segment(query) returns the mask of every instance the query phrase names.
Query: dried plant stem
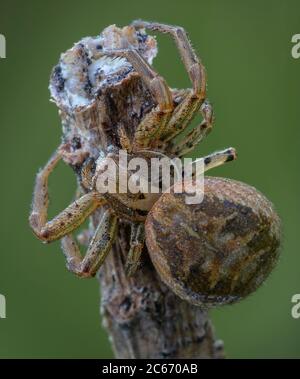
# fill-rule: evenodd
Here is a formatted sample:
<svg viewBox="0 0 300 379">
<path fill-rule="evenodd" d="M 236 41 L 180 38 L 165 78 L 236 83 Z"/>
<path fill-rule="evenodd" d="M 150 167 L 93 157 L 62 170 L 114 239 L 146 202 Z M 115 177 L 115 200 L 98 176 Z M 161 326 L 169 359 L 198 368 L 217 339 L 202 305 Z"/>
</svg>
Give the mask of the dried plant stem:
<svg viewBox="0 0 300 379">
<path fill-rule="evenodd" d="M 144 260 L 143 266 L 133 278 L 126 278 L 124 270 L 124 263 L 129 245 L 129 234 L 128 225 L 120 223 L 118 239 L 113 249 L 99 273 L 99 278 L 102 294 L 101 310 L 103 317 L 103 323 L 109 334 L 116 358 L 223 358 L 223 346 L 219 341 L 215 341 L 212 325 L 206 312 L 181 300 L 176 296 L 161 282 L 147 257 L 146 247 L 143 252 Z"/>
</svg>

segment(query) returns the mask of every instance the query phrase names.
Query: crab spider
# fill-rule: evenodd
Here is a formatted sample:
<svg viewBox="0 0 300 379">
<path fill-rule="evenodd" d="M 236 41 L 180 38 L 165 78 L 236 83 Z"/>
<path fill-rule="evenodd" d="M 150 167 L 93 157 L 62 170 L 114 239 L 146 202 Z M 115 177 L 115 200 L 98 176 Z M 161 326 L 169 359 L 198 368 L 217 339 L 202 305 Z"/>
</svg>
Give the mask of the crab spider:
<svg viewBox="0 0 300 379">
<path fill-rule="evenodd" d="M 47 221 L 48 195 L 48 179 L 50 174 L 54 169 L 61 158 L 60 148 L 58 149 L 43 169 L 38 173 L 34 190 L 30 224 L 36 236 L 44 242 L 51 242 L 62 238 L 62 248 L 66 257 L 68 269 L 81 277 L 90 277 L 95 275 L 109 252 L 116 236 L 118 218 L 126 218 L 132 222 L 131 235 L 131 245 L 126 264 L 126 270 L 129 275 L 133 275 L 138 266 L 142 249 L 144 244 L 145 234 L 143 223 L 146 217 L 144 213 L 150 211 L 158 198 L 158 194 L 143 194 L 144 199 L 140 200 L 140 194 L 101 194 L 97 188 L 97 176 L 92 177 L 91 183 L 93 187 L 85 194 L 75 201 L 50 221 Z M 80 251 L 71 233 L 81 225 L 94 211 L 103 206 L 105 209 L 100 222 L 93 235 L 84 258 L 82 258 Z M 236 158 L 234 149 L 230 149 L 212 154 L 204 158 L 205 171 Z"/>
<path fill-rule="evenodd" d="M 118 221 L 119 217 L 131 221 L 131 245 L 126 264 L 126 271 L 128 275 L 133 275 L 139 265 L 140 257 L 147 232 L 144 228 L 144 223 L 150 210 L 159 199 L 160 194 L 108 193 L 104 194 L 99 190 L 98 175 L 106 164 L 108 158 L 116 159 L 117 166 L 116 151 L 117 147 L 110 152 L 106 149 L 102 150 L 97 160 L 87 159 L 81 167 L 80 174 L 81 184 L 84 194 L 71 204 L 51 221 L 47 221 L 48 198 L 48 178 L 60 160 L 64 157 L 62 144 L 56 151 L 42 170 L 38 173 L 33 195 L 32 210 L 30 216 L 30 224 L 36 236 L 44 242 L 50 242 L 61 239 L 62 243 L 62 248 L 66 257 L 68 269 L 81 277 L 90 277 L 94 276 L 105 259 L 110 250 L 116 236 Z M 165 80 L 159 76 L 139 51 L 131 46 L 129 42 L 126 47 L 121 46 L 113 50 L 102 49 L 100 56 L 120 56 L 126 59 L 148 88 L 156 104 L 142 119 L 136 129 L 132 138 L 122 129 L 118 130 L 121 147 L 129 152 L 132 156 L 141 155 L 147 159 L 147 150 L 161 152 L 172 157 L 180 157 L 192 150 L 211 131 L 213 120 L 213 114 L 212 107 L 206 99 L 206 76 L 204 67 L 192 48 L 184 29 L 177 27 L 141 21 L 135 21 L 132 25 L 137 31 L 143 28 L 170 34 L 174 39 L 186 70 L 192 83 L 192 88 L 185 90 L 173 90 L 169 88 Z M 102 217 L 89 242 L 85 257 L 82 256 L 72 233 L 94 212 L 100 208 L 104 209 Z M 229 149 L 204 157 L 204 163 L 205 171 L 236 158 L 235 149 Z M 185 130 L 194 116 L 200 112 L 203 117 L 203 121 L 180 141 L 176 138 Z M 63 82 L 59 76 L 59 86 L 63 86 Z"/>
</svg>

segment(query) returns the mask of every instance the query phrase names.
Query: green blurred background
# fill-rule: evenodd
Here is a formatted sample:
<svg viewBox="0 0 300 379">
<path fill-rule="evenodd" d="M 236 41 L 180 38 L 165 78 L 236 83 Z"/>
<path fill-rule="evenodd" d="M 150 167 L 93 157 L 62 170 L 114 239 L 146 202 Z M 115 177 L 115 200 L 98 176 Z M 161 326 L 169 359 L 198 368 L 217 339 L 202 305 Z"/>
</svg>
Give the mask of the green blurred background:
<svg viewBox="0 0 300 379">
<path fill-rule="evenodd" d="M 45 163 L 60 141 L 61 129 L 56 107 L 49 102 L 48 81 L 51 68 L 57 63 L 60 54 L 85 35 L 95 35 L 110 24 L 125 25 L 135 18 L 141 18 L 182 25 L 186 28 L 208 71 L 208 95 L 216 112 L 216 124 L 213 132 L 198 149 L 197 156 L 228 146 L 237 147 L 239 154 L 238 161 L 214 170 L 213 175 L 226 176 L 246 182 L 255 186 L 274 202 L 283 221 L 283 241 L 282 256 L 277 268 L 261 289 L 242 303 L 210 311 L 218 334 L 224 341 L 228 357 L 300 357 L 300 319 L 296 320 L 291 317 L 291 296 L 300 292 L 299 201 L 300 180 L 299 165 L 300 130 L 299 125 L 300 61 L 291 57 L 291 36 L 300 32 L 300 0 L 195 1 L 137 0 L 132 1 L 68 0 L 34 1 L 0 0 L 0 32 L 7 38 L 7 59 L 0 60 L 1 218 L 0 292 L 7 298 L 7 319 L 0 319 L 0 357 L 40 358 L 44 357 L 71 358 L 79 357 L 102 358 L 112 357 L 112 352 L 99 318 L 99 288 L 97 280 L 80 280 L 67 272 L 58 242 L 45 246 L 32 236 L 27 220 L 36 170 Z M 167 36 L 158 36 L 159 54 L 154 65 L 167 79 L 171 87 L 186 87 L 190 85 L 173 44 Z M 51 216 L 68 204 L 75 190 L 75 179 L 70 169 L 61 165 L 51 181 Z"/>
</svg>

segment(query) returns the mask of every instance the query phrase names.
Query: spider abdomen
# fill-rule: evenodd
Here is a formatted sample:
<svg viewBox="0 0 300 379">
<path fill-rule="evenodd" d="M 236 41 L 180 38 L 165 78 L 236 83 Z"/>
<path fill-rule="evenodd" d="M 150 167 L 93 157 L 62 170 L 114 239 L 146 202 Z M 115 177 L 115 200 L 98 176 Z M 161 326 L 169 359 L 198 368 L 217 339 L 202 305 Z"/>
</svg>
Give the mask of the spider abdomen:
<svg viewBox="0 0 300 379">
<path fill-rule="evenodd" d="M 184 194 L 174 193 L 174 187 L 172 193 L 165 193 L 155 205 L 147 217 L 146 226 L 146 241 L 152 261 L 162 280 L 180 297 L 196 305 L 219 305 L 238 301 L 257 289 L 274 267 L 279 254 L 280 234 L 280 221 L 270 202 L 259 192 L 254 188 L 243 183 L 227 179 L 208 177 L 205 181 L 204 199 L 200 204 L 186 205 Z"/>
</svg>

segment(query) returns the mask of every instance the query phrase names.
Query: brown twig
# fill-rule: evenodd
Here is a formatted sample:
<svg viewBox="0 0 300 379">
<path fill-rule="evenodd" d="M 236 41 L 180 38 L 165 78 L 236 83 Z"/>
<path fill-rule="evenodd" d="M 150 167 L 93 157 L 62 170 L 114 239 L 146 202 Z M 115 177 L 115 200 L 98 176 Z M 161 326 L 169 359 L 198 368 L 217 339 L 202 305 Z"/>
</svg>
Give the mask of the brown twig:
<svg viewBox="0 0 300 379">
<path fill-rule="evenodd" d="M 223 346 L 221 342 L 215 340 L 213 328 L 208 316 L 207 312 L 186 302 L 181 300 L 161 282 L 147 256 L 146 247 L 143 252 L 144 260 L 143 265 L 133 278 L 127 278 L 124 271 L 124 264 L 129 245 L 129 225 L 124 222 L 120 223 L 118 239 L 99 274 L 102 295 L 101 310 L 103 317 L 103 323 L 108 332 L 116 358 L 223 358 Z"/>
</svg>

